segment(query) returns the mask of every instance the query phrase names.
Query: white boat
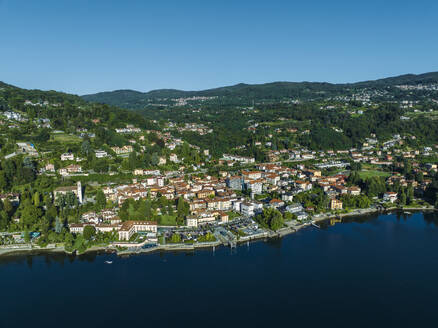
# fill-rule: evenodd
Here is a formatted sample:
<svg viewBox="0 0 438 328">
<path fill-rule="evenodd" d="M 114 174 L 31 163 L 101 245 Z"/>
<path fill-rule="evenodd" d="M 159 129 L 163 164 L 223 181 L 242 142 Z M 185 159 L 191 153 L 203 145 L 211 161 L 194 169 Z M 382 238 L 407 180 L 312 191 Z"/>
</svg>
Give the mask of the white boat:
<svg viewBox="0 0 438 328">
<path fill-rule="evenodd" d="M 106 264 L 112 264 L 114 262 L 110 261 L 105 261 Z"/>
</svg>

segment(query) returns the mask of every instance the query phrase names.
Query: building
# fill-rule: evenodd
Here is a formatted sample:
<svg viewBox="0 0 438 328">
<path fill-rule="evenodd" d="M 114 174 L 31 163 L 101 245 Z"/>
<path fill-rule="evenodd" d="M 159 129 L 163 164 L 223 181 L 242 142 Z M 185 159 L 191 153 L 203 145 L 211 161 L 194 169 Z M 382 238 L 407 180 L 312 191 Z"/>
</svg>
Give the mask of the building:
<svg viewBox="0 0 438 328">
<path fill-rule="evenodd" d="M 171 155 L 170 153 L 169 159 L 170 161 L 176 163 L 178 162 L 178 158 L 177 154 L 172 153 Z"/>
<path fill-rule="evenodd" d="M 240 211 L 243 216 L 253 216 L 263 211 L 263 205 L 255 202 L 250 202 L 252 203 L 246 202 L 242 202 L 240 205 Z"/>
<path fill-rule="evenodd" d="M 293 201 L 293 195 L 291 194 L 282 194 L 281 199 L 282 197 L 282 200 L 286 202 L 290 202 Z"/>
<path fill-rule="evenodd" d="M 189 227 L 197 227 L 201 225 L 213 222 L 217 221 L 216 220 L 215 216 L 211 214 L 207 213 L 206 213 L 203 215 L 197 216 L 193 215 L 189 216 L 186 217 L 186 225 Z"/>
<path fill-rule="evenodd" d="M 227 187 L 233 190 L 237 190 L 242 191 L 243 187 L 243 181 L 242 177 L 238 176 L 233 176 L 226 179 L 226 183 Z"/>
<path fill-rule="evenodd" d="M 18 206 L 20 202 L 20 194 L 16 193 L 8 193 L 4 194 L 0 194 L 0 200 L 3 202 L 7 200 L 14 206 Z"/>
<path fill-rule="evenodd" d="M 389 202 L 393 203 L 397 200 L 398 196 L 397 198 L 397 193 L 395 192 L 386 192 L 385 194 L 384 192 L 383 199 L 385 202 Z"/>
<path fill-rule="evenodd" d="M 69 193 L 71 193 L 75 194 L 78 199 L 79 203 L 83 203 L 83 196 L 81 183 L 82 182 L 78 181 L 76 186 L 59 187 L 54 190 L 54 197 L 55 201 L 61 195 L 65 195 Z"/>
<path fill-rule="evenodd" d="M 96 150 L 95 153 L 96 158 L 104 158 L 108 156 L 107 152 L 103 150 Z"/>
<path fill-rule="evenodd" d="M 54 164 L 49 163 L 49 165 L 48 163 L 45 167 L 45 170 L 48 172 L 55 172 L 55 168 Z"/>
<path fill-rule="evenodd" d="M 80 165 L 72 164 L 68 166 L 67 165 L 66 169 L 68 173 L 81 173 L 82 171 L 82 167 Z"/>
<path fill-rule="evenodd" d="M 284 201 L 277 199 L 271 199 L 269 203 L 269 207 L 276 208 L 278 208 L 284 206 Z"/>
<path fill-rule="evenodd" d="M 36 149 L 35 148 L 34 144 L 27 142 L 20 142 L 18 143 L 17 144 L 18 148 L 17 153 L 22 154 L 26 154 L 30 156 L 38 156 L 38 153 Z"/>
<path fill-rule="evenodd" d="M 306 212 L 302 211 L 295 214 L 297 216 L 297 220 L 301 221 L 306 219 L 308 218 L 308 214 Z"/>
<path fill-rule="evenodd" d="M 75 157 L 73 153 L 63 153 L 60 158 L 62 162 L 63 161 L 72 161 L 76 158 Z"/>
<path fill-rule="evenodd" d="M 289 204 L 286 208 L 286 211 L 293 214 L 300 212 L 304 210 L 302 205 L 299 203 L 295 203 L 290 205 Z"/>
<path fill-rule="evenodd" d="M 333 198 L 332 200 L 331 198 L 330 205 L 330 209 L 333 210 L 339 210 L 343 208 L 343 204 L 342 201 L 335 198 Z"/>
<path fill-rule="evenodd" d="M 130 145 L 126 145 L 128 146 L 118 147 L 111 147 L 111 148 L 117 155 L 130 153 L 131 152 L 133 151 L 133 147 Z"/>
<path fill-rule="evenodd" d="M 144 231 L 145 232 L 149 232 L 156 233 L 157 231 L 157 222 L 153 221 L 125 221 L 120 227 L 118 231 L 119 236 L 119 240 L 128 240 L 136 233 Z"/>
<path fill-rule="evenodd" d="M 262 180 L 250 180 L 252 181 L 248 181 L 246 184 L 247 189 L 251 191 L 251 193 L 258 194 L 262 194 L 263 190 L 263 185 Z"/>
</svg>

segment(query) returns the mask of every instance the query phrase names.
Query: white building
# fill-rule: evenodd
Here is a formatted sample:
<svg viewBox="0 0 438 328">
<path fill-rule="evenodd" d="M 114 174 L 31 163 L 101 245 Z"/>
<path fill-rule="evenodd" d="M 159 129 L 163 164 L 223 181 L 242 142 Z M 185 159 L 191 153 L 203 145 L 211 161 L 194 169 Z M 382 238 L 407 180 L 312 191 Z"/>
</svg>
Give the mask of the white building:
<svg viewBox="0 0 438 328">
<path fill-rule="evenodd" d="M 61 161 L 73 161 L 75 158 L 73 153 L 65 153 L 61 155 Z"/>
<path fill-rule="evenodd" d="M 96 158 L 104 158 L 108 156 L 107 152 L 103 150 L 96 150 L 95 153 Z"/>
</svg>

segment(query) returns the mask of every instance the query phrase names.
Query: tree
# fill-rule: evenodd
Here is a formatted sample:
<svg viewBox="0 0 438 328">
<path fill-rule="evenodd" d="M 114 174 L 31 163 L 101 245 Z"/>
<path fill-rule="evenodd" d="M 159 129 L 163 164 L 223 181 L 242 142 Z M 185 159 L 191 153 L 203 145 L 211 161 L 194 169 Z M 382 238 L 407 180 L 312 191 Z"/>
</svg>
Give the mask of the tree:
<svg viewBox="0 0 438 328">
<path fill-rule="evenodd" d="M 168 215 L 173 216 L 174 214 L 173 206 L 172 206 L 170 202 L 167 207 L 167 209 Z"/>
<path fill-rule="evenodd" d="M 21 213 L 21 219 L 22 223 L 25 228 L 30 228 L 37 223 L 42 214 L 41 210 L 33 205 L 34 204 L 26 204 L 24 208 Z"/>
<path fill-rule="evenodd" d="M 35 192 L 33 196 L 33 202 L 36 207 L 39 207 L 40 205 L 40 196 L 39 192 Z"/>
<path fill-rule="evenodd" d="M 275 231 L 279 229 L 284 225 L 284 221 L 283 216 L 278 210 L 271 208 L 267 208 L 263 210 L 263 212 L 255 217 L 255 220 L 263 226 Z"/>
<path fill-rule="evenodd" d="M 65 203 L 68 208 L 72 208 L 78 205 L 78 200 L 76 195 L 72 192 L 68 192 L 66 195 L 65 199 Z"/>
<path fill-rule="evenodd" d="M 274 216 L 273 216 L 270 222 L 270 228 L 275 231 L 279 229 L 283 226 L 284 222 L 283 221 L 283 217 L 280 215 L 276 215 Z"/>
<path fill-rule="evenodd" d="M 180 243 L 181 241 L 181 237 L 178 233 L 174 233 L 171 238 L 171 242 L 174 243 Z"/>
<path fill-rule="evenodd" d="M 133 169 L 137 168 L 137 157 L 135 152 L 131 152 L 129 155 L 128 159 L 129 165 L 129 169 L 131 170 L 135 170 Z"/>
<path fill-rule="evenodd" d="M 408 189 L 407 187 L 407 204 L 409 205 L 413 203 L 414 199 L 414 191 L 412 185 L 409 185 Z"/>
<path fill-rule="evenodd" d="M 152 165 L 157 166 L 159 162 L 159 157 L 157 153 L 153 153 L 152 156 L 151 161 Z"/>
<path fill-rule="evenodd" d="M 88 225 L 84 227 L 83 234 L 84 239 L 89 241 L 90 240 L 94 237 L 96 232 L 94 227 L 89 225 Z"/>
<path fill-rule="evenodd" d="M 407 199 L 406 194 L 404 190 L 402 190 L 400 196 L 399 201 L 401 205 L 406 205 L 406 201 Z"/>
<path fill-rule="evenodd" d="M 145 214 L 146 218 L 151 218 L 152 216 L 151 202 L 148 198 L 145 202 Z"/>
<path fill-rule="evenodd" d="M 177 203 L 177 213 L 178 217 L 183 217 L 184 215 L 185 210 L 184 209 L 184 201 L 182 197 L 179 197 Z"/>
<path fill-rule="evenodd" d="M 55 232 L 57 233 L 61 233 L 63 226 L 61 221 L 59 217 L 56 217 L 55 224 Z"/>
<path fill-rule="evenodd" d="M 14 209 L 11 203 L 8 199 L 5 199 L 4 204 L 4 211 L 9 215 L 7 216 L 11 216 L 14 210 Z"/>
<path fill-rule="evenodd" d="M 74 242 L 74 238 L 72 234 L 70 233 L 66 233 L 65 236 L 64 241 L 65 249 L 68 250 L 72 250 L 72 249 Z"/>
<path fill-rule="evenodd" d="M 0 190 L 6 190 L 8 187 L 8 181 L 6 176 L 4 172 L 2 170 L 0 173 Z"/>
<path fill-rule="evenodd" d="M 81 146 L 81 150 L 82 154 L 86 155 L 87 157 L 91 152 L 92 150 L 90 142 L 87 140 L 86 140 L 82 142 Z"/>
<path fill-rule="evenodd" d="M 96 195 L 96 201 L 95 206 L 96 210 L 101 210 L 105 208 L 106 206 L 106 197 L 102 190 L 99 190 Z"/>
<path fill-rule="evenodd" d="M 7 214 L 3 209 L 1 212 L 0 210 L 0 229 L 1 231 L 5 231 L 8 227 L 9 223 L 9 218 Z"/>
<path fill-rule="evenodd" d="M 31 238 L 30 234 L 28 230 L 25 230 L 24 233 L 24 241 L 27 243 L 29 243 L 31 239 Z"/>
<path fill-rule="evenodd" d="M 295 215 L 289 212 L 285 212 L 283 216 L 285 221 L 290 221 L 297 218 L 293 216 Z"/>
<path fill-rule="evenodd" d="M 420 172 L 417 172 L 415 179 L 417 182 L 422 183 L 424 181 L 424 177 L 423 172 L 419 171 Z"/>
</svg>

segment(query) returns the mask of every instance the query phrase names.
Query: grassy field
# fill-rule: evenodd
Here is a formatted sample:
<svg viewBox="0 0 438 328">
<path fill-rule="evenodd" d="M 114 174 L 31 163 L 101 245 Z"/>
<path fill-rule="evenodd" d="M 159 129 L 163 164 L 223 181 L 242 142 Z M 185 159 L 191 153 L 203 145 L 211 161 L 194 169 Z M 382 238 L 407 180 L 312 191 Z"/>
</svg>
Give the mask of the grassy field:
<svg viewBox="0 0 438 328">
<path fill-rule="evenodd" d="M 82 140 L 80 137 L 73 135 L 62 133 L 58 134 L 52 134 L 52 139 L 50 139 L 57 142 L 66 143 L 78 143 L 82 141 Z"/>
<path fill-rule="evenodd" d="M 389 174 L 391 173 L 382 171 L 374 170 L 363 170 L 359 172 L 360 177 L 363 179 L 364 179 L 376 176 L 383 177 L 387 177 L 391 175 Z"/>
<path fill-rule="evenodd" d="M 167 215 L 162 215 L 160 218 L 160 225 L 171 226 L 176 226 L 176 216 L 172 216 L 165 214 Z"/>
</svg>

